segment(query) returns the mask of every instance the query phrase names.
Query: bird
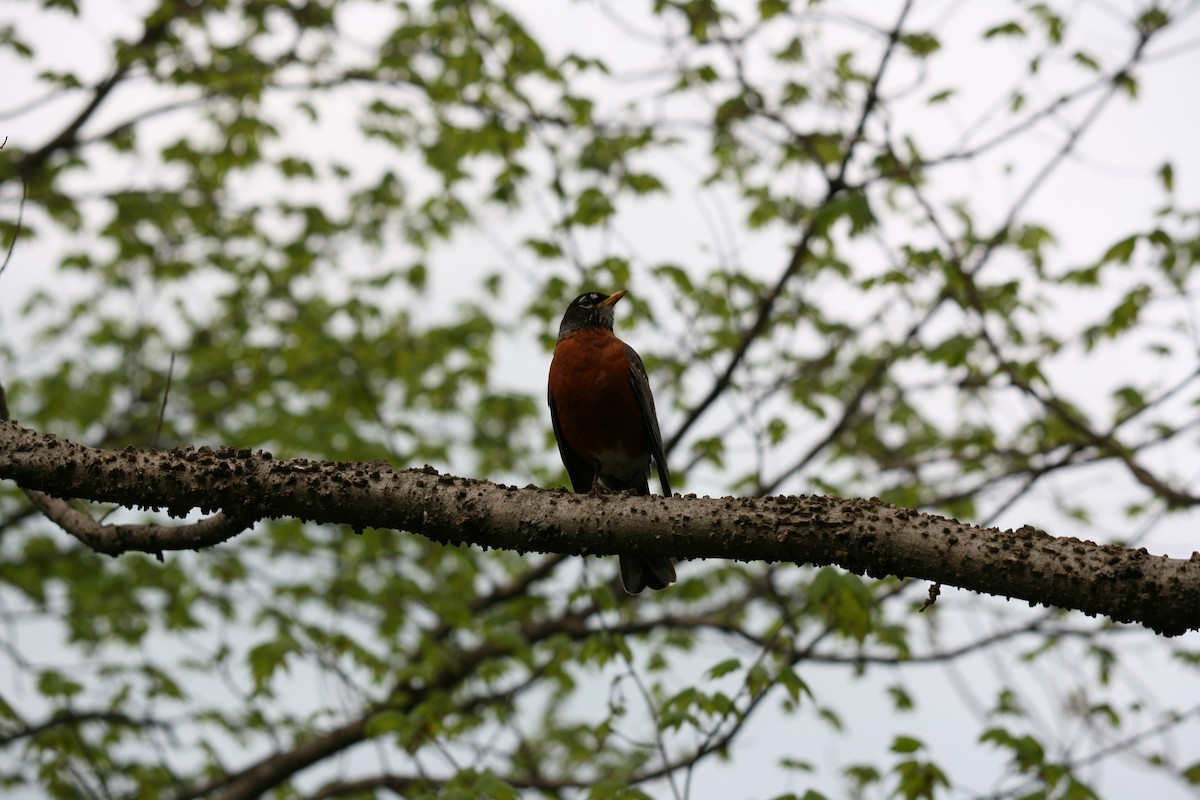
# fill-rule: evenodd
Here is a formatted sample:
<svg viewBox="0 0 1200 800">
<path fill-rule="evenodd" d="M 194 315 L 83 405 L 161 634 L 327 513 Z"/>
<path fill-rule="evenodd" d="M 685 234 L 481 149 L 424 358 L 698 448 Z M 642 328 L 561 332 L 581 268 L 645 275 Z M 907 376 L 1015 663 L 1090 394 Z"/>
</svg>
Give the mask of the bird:
<svg viewBox="0 0 1200 800">
<path fill-rule="evenodd" d="M 658 420 L 645 366 L 638 353 L 613 333 L 615 306 L 628 292 L 621 290 L 609 295 L 594 291 L 581 294 L 570 303 L 562 319 L 549 370 L 548 399 L 555 439 L 575 493 L 633 490 L 638 495 L 649 495 L 650 462 L 654 461 L 664 497 L 673 495 Z M 673 559 L 666 557 L 639 558 L 623 555 L 619 557 L 621 581 L 626 592 L 635 595 L 647 587 L 658 591 L 677 581 Z"/>
</svg>

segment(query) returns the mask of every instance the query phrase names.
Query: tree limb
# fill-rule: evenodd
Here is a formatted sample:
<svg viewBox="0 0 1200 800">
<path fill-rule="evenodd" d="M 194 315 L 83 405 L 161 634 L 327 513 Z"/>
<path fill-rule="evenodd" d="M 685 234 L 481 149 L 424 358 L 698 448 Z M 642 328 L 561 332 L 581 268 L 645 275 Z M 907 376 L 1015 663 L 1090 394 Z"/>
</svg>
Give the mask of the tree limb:
<svg viewBox="0 0 1200 800">
<path fill-rule="evenodd" d="M 980 592 L 1107 615 L 1120 622 L 1138 622 L 1166 636 L 1200 628 L 1200 552 L 1188 560 L 1151 556 L 1148 552 L 1053 536 L 1028 526 L 1004 533 L 871 500 L 813 496 L 750 498 L 592 496 L 529 488 L 523 489 L 440 474 L 430 467 L 398 471 L 385 463 L 280 461 L 263 452 L 229 448 L 164 451 L 94 449 L 0 422 L 0 476 L 57 496 L 79 497 L 131 506 L 166 508 L 173 515 L 220 509 L 238 520 L 279 517 L 412 531 L 438 542 L 527 551 L 600 555 L 625 554 L 835 564 L 859 574 L 923 578 Z M 152 552 L 198 546 L 172 540 L 169 528 L 156 538 L 147 527 L 124 539 L 113 536 L 95 549 L 114 555 L 132 550 Z"/>
<path fill-rule="evenodd" d="M 96 552 L 112 552 L 113 548 L 146 549 L 141 547 L 128 547 L 126 543 L 160 541 L 169 543 L 168 550 L 197 549 L 221 543 L 249 528 L 255 521 L 253 517 L 239 517 L 220 513 L 188 525 L 165 526 L 150 524 L 134 524 L 112 525 L 104 524 L 76 509 L 68 502 L 35 490 L 26 490 L 25 494 L 39 511 L 65 531 Z M 161 550 L 145 550 L 161 554 Z"/>
</svg>

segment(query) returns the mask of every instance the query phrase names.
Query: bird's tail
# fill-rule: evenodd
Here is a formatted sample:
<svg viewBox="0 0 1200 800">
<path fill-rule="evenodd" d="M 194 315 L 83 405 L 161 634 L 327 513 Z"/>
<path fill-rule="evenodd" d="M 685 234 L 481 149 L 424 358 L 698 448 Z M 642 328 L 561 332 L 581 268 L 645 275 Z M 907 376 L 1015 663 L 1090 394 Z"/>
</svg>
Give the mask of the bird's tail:
<svg viewBox="0 0 1200 800">
<path fill-rule="evenodd" d="M 673 559 L 666 557 L 658 557 L 646 560 L 620 555 L 620 574 L 625 591 L 630 594 L 640 593 L 647 586 L 654 590 L 660 590 L 675 582 L 676 578 Z"/>
</svg>

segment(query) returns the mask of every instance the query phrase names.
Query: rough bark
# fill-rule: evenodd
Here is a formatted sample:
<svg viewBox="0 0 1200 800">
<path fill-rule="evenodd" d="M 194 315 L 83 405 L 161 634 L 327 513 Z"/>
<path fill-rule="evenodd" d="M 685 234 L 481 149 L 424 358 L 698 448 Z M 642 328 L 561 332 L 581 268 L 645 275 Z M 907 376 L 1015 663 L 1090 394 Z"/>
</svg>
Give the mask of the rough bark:
<svg viewBox="0 0 1200 800">
<path fill-rule="evenodd" d="M 364 463 L 274 459 L 269 453 L 244 449 L 102 450 L 79 445 L 9 423 L 0 423 L 0 477 L 57 497 L 75 497 L 133 507 L 166 509 L 172 515 L 223 510 L 226 519 L 247 520 L 286 517 L 352 526 L 402 529 L 448 544 L 581 555 L 672 555 L 683 558 L 722 558 L 836 565 L 860 574 L 928 579 L 971 590 L 1104 615 L 1121 622 L 1137 622 L 1168 636 L 1200 628 L 1200 552 L 1185 560 L 1056 536 L 1026 526 L 1014 531 L 985 529 L 869 499 L 798 496 L 746 498 L 591 496 L 529 486 L 523 489 L 441 474 L 429 467 L 397 471 L 385 462 Z M 123 525 L 72 532 L 97 551 L 114 555 L 129 551 L 159 552 L 214 544 L 211 537 L 175 536 L 170 527 Z"/>
</svg>

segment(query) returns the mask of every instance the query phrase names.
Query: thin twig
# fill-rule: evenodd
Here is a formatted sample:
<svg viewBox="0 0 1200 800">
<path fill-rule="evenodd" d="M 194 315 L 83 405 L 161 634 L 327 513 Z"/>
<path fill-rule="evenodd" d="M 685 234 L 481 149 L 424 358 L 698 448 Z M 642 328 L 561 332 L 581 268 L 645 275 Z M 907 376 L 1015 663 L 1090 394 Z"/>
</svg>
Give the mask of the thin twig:
<svg viewBox="0 0 1200 800">
<path fill-rule="evenodd" d="M 158 417 L 156 429 L 151 444 L 151 449 L 157 449 L 171 386 L 176 355 L 173 351 L 170 358 L 168 373 Z"/>
<path fill-rule="evenodd" d="M 12 257 L 15 245 L 22 231 L 23 225 L 23 214 L 28 193 L 28 184 L 26 180 L 22 178 L 22 194 L 19 206 L 16 226 L 3 263 L 0 267 L 0 277 L 7 268 Z M 4 141 L 7 142 L 7 136 Z"/>
</svg>

